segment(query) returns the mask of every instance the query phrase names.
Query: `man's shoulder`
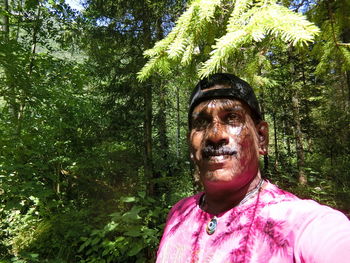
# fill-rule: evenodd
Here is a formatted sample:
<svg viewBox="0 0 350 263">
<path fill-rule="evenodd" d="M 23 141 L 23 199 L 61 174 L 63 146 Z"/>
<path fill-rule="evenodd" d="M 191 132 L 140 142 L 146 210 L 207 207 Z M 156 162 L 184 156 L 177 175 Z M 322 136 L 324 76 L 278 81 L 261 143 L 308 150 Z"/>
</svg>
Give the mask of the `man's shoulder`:
<svg viewBox="0 0 350 263">
<path fill-rule="evenodd" d="M 264 190 L 263 198 L 265 205 L 264 209 L 269 215 L 269 216 L 285 218 L 288 220 L 293 221 L 303 220 L 304 221 L 311 220 L 332 214 L 337 215 L 343 214 L 342 213 L 328 206 L 319 203 L 313 200 L 307 199 L 301 199 L 293 194 L 283 190 L 279 188 L 274 184 L 268 183 Z"/>
<path fill-rule="evenodd" d="M 319 203 L 313 200 L 309 200 L 301 199 L 290 193 L 282 190 L 272 184 L 267 184 L 262 192 L 262 199 L 266 202 L 262 202 L 260 214 L 256 217 L 256 222 L 261 225 L 266 233 L 272 233 L 276 236 L 285 237 L 292 246 L 294 251 L 295 258 L 302 258 L 307 262 L 349 262 L 343 259 L 348 254 L 350 242 L 350 222 L 344 214 L 328 206 Z"/>
<path fill-rule="evenodd" d="M 269 203 L 272 204 L 277 204 L 283 202 L 296 202 L 302 200 L 290 192 L 280 189 L 278 186 L 267 181 L 266 184 L 263 185 L 262 190 L 262 196 L 264 201 Z"/>
</svg>

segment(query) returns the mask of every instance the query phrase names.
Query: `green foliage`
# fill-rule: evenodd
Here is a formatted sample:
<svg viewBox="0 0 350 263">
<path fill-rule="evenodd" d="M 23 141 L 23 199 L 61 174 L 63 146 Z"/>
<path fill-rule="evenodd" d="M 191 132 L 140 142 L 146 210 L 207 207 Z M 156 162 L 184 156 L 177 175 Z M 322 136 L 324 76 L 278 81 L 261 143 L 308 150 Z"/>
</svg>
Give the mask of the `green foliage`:
<svg viewBox="0 0 350 263">
<path fill-rule="evenodd" d="M 4 245 L 8 251 L 7 253 L 14 256 L 8 256 L 8 262 L 67 262 L 74 257 L 79 244 L 81 235 L 89 231 L 89 226 L 85 224 L 86 222 L 87 211 L 74 211 L 72 207 L 67 207 L 60 213 L 56 213 L 52 218 L 43 218 L 38 211 L 41 208 L 33 205 L 26 214 L 18 210 L 14 210 L 7 214 L 5 219 L 7 223 L 6 228 L 6 233 L 3 237 L 2 245 Z"/>
<path fill-rule="evenodd" d="M 153 48 L 144 52 L 145 56 L 151 58 L 137 75 L 140 80 L 144 80 L 157 71 L 165 73 L 169 71 L 169 66 L 165 66 L 179 59 L 184 67 L 190 63 L 192 56 L 201 51 L 206 53 L 202 43 L 209 46 L 213 43 L 211 47 L 210 57 L 198 68 L 199 77 L 203 77 L 215 72 L 228 65 L 228 60 L 236 53 L 241 53 L 248 47 L 255 45 L 268 37 L 271 39 L 279 39 L 288 45 L 302 45 L 313 41 L 315 36 L 319 33 L 319 29 L 302 15 L 292 12 L 288 8 L 276 3 L 278 1 L 232 1 L 229 5 L 223 1 L 202 1 L 198 0 L 191 3 L 186 11 L 178 20 L 176 25 L 167 37 L 155 44 Z M 218 36 L 214 44 L 210 38 L 206 37 L 208 29 L 214 30 L 211 24 L 219 23 L 227 20 L 226 31 L 223 23 L 216 28 Z M 269 48 L 269 42 L 259 48 L 260 50 Z M 228 6 L 232 6 L 232 8 L 224 8 Z"/>
<path fill-rule="evenodd" d="M 321 28 L 321 33 L 317 39 L 315 47 L 313 51 L 319 62 L 316 69 L 316 73 L 319 75 L 329 74 L 332 70 L 338 70 L 345 71 L 350 70 L 350 66 L 349 62 L 350 46 L 349 44 L 350 38 L 348 31 L 348 14 L 350 11 L 350 4 L 346 1 L 340 1 L 333 3 L 328 3 L 325 1 L 321 1 L 319 5 L 315 6 L 312 10 L 316 23 L 319 23 Z"/>
<path fill-rule="evenodd" d="M 154 259 L 158 244 L 160 239 L 168 209 L 164 207 L 164 203 L 156 200 L 150 197 L 146 197 L 144 192 L 140 192 L 137 196 L 127 197 L 120 199 L 129 209 L 125 212 L 117 212 L 110 215 L 110 220 L 103 228 L 99 228 L 92 230 L 89 236 L 81 238 L 82 243 L 79 248 L 77 256 L 80 260 L 79 263 L 112 262 L 149 262 L 150 256 Z"/>
</svg>

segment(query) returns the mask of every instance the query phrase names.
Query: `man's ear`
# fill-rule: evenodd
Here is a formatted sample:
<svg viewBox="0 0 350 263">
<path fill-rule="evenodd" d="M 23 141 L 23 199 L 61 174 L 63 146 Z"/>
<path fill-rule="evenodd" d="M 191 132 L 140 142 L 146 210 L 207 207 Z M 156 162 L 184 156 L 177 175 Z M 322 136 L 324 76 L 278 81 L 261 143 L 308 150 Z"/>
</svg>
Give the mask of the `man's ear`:
<svg viewBox="0 0 350 263">
<path fill-rule="evenodd" d="M 256 125 L 257 133 L 258 133 L 258 137 L 259 153 L 262 155 L 267 155 L 268 153 L 268 148 L 269 134 L 268 123 L 264 121 L 260 121 L 260 123 Z"/>
</svg>

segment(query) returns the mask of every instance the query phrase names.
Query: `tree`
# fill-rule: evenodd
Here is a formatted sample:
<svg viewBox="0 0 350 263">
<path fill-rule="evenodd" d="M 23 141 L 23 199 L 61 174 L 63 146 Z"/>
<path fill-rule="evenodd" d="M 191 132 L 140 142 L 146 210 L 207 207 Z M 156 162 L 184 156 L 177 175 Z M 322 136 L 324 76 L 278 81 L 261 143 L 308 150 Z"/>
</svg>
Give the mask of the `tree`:
<svg viewBox="0 0 350 263">
<path fill-rule="evenodd" d="M 101 62 L 103 62 L 104 76 L 110 84 L 108 88 L 108 96 L 111 100 L 117 96 L 121 98 L 128 97 L 127 101 L 121 103 L 114 109 L 113 118 L 121 117 L 116 112 L 120 111 L 120 107 L 136 109 L 129 112 L 133 115 L 114 132 L 119 133 L 123 128 L 133 130 L 143 122 L 143 134 L 137 133 L 137 137 L 143 138 L 143 142 L 133 138 L 134 150 L 143 152 L 143 164 L 141 168 L 144 175 L 142 182 L 151 196 L 158 191 L 154 185 L 154 181 L 158 179 L 166 167 L 161 168 L 157 165 L 155 170 L 154 159 L 159 159 L 156 155 L 165 156 L 168 151 L 165 124 L 166 115 L 165 105 L 166 96 L 164 88 L 165 83 L 154 77 L 146 83 L 140 84 L 134 76 L 145 62 L 142 55 L 143 51 L 151 47 L 154 42 L 162 37 L 164 32 L 171 26 L 171 21 L 181 7 L 182 2 L 164 1 L 150 3 L 146 1 L 113 2 L 103 5 L 98 1 L 89 1 L 85 15 L 92 23 L 91 31 L 87 35 L 86 41 L 88 45 L 86 50 L 101 71 Z M 156 115 L 163 120 L 155 123 L 155 108 L 159 106 L 161 108 Z M 106 46 L 104 37 L 108 37 L 112 40 Z M 153 98 L 154 93 L 164 98 L 159 100 Z M 142 100 L 134 99 L 138 94 L 142 94 Z M 100 23 L 106 20 L 105 24 L 96 27 L 94 24 Z M 154 146 L 160 154 L 154 154 Z M 159 138 L 160 142 L 154 141 L 154 137 Z M 132 125 L 127 121 L 133 121 Z M 104 55 L 106 59 L 102 61 Z M 159 136 L 155 136 L 158 131 Z"/>
</svg>

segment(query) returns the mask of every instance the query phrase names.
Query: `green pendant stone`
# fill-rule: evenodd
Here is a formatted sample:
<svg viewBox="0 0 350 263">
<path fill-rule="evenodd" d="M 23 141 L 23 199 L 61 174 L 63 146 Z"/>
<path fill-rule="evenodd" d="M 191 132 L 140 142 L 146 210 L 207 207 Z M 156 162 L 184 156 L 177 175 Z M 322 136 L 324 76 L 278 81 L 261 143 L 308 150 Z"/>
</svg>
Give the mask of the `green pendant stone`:
<svg viewBox="0 0 350 263">
<path fill-rule="evenodd" d="M 217 225 L 217 218 L 215 217 L 211 219 L 207 225 L 207 226 L 206 230 L 209 235 L 211 235 L 216 231 Z"/>
</svg>

